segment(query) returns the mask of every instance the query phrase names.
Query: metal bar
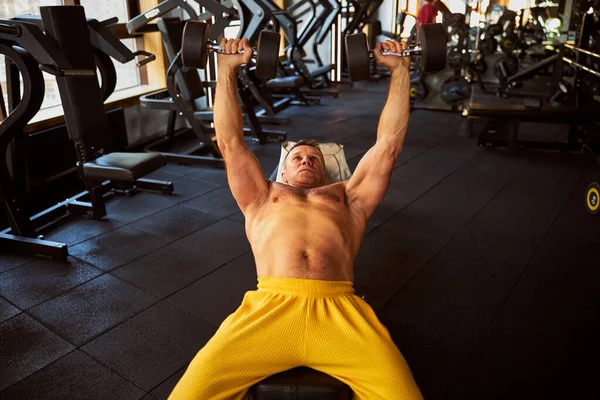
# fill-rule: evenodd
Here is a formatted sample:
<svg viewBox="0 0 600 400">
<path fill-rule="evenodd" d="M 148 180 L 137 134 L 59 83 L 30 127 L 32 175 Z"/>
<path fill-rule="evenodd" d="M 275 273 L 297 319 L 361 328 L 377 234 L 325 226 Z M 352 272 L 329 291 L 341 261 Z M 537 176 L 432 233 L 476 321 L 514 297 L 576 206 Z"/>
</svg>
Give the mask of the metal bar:
<svg viewBox="0 0 600 400">
<path fill-rule="evenodd" d="M 226 51 L 222 49 L 218 43 L 207 42 L 207 47 L 208 49 L 220 54 L 230 54 L 224 52 Z M 257 49 L 256 48 L 252 48 L 252 52 L 254 57 L 257 57 L 258 53 Z M 244 54 L 244 50 L 240 50 L 235 53 L 232 54 Z"/>
<path fill-rule="evenodd" d="M 567 48 L 589 55 L 599 58 L 600 58 L 600 54 L 594 53 L 584 49 L 579 48 L 575 46 L 568 44 L 563 45 Z"/>
<path fill-rule="evenodd" d="M 384 56 L 392 55 L 394 56 L 405 57 L 413 55 L 421 55 L 422 49 L 421 44 L 416 44 L 418 45 L 410 46 L 401 52 L 395 52 L 387 50 L 384 50 L 380 53 Z M 370 49 L 369 54 L 370 59 L 373 59 L 375 56 L 372 50 L 371 51 Z"/>
<path fill-rule="evenodd" d="M 562 60 L 583 70 L 593 74 L 596 76 L 600 77 L 600 72 L 598 72 L 583 65 L 565 57 L 563 57 Z"/>
<path fill-rule="evenodd" d="M 68 254 L 67 245 L 62 243 L 55 242 L 31 238 L 22 237 L 8 234 L 0 233 L 0 248 L 6 249 L 10 249 L 27 254 L 38 254 L 63 259 L 67 258 Z"/>
<path fill-rule="evenodd" d="M 2 23 L 0 23 L 0 33 L 4 34 L 15 35 L 15 36 L 19 34 L 19 29 L 15 26 Z"/>
</svg>

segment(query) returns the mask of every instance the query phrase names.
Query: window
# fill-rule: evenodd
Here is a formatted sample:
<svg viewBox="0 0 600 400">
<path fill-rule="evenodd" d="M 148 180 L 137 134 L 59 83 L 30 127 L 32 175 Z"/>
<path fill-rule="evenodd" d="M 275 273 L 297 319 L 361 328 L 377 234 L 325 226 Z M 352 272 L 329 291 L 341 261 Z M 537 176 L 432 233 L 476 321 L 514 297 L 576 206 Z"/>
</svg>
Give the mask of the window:
<svg viewBox="0 0 600 400">
<path fill-rule="evenodd" d="M 83 6 L 87 18 L 94 18 L 100 21 L 106 20 L 117 16 L 119 23 L 126 23 L 128 19 L 128 3 L 135 0 L 13 0 L 0 0 L 0 20 L 8 20 L 16 16 L 27 14 L 39 15 L 39 7 L 68 4 L 77 4 Z M 112 58 L 117 74 L 117 84 L 114 92 L 121 90 L 139 86 L 141 82 L 139 70 L 133 60 L 124 65 Z M 61 101 L 55 79 L 51 75 L 44 73 L 45 83 L 45 97 L 41 108 L 45 109 L 60 105 Z M 6 72 L 4 59 L 0 55 L 0 87 L 6 103 Z M 121 41 L 133 52 L 137 51 L 135 39 L 125 39 Z"/>
<path fill-rule="evenodd" d="M 126 23 L 129 19 L 127 13 L 127 0 L 79 0 L 79 4 L 84 7 L 85 13 L 87 18 L 93 18 L 99 21 L 103 21 L 117 16 L 119 23 Z M 111 58 L 115 67 L 117 74 L 117 82 L 115 91 L 121 90 L 137 86 L 141 84 L 139 70 L 136 65 L 135 61 L 131 61 L 125 64 L 123 64 Z M 122 41 L 132 52 L 136 51 L 135 39 L 123 39 Z"/>
<path fill-rule="evenodd" d="M 62 0 L 9 0 L 0 2 L 0 19 L 7 20 L 16 16 L 27 14 L 34 14 L 39 15 L 39 6 L 63 5 Z M 43 73 L 45 80 L 45 97 L 41 108 L 51 107 L 60 104 L 60 98 L 55 80 L 50 74 Z M 4 97 L 5 104 L 7 104 L 6 94 L 7 80 L 4 60 L 0 58 L 0 83 L 1 91 Z"/>
</svg>

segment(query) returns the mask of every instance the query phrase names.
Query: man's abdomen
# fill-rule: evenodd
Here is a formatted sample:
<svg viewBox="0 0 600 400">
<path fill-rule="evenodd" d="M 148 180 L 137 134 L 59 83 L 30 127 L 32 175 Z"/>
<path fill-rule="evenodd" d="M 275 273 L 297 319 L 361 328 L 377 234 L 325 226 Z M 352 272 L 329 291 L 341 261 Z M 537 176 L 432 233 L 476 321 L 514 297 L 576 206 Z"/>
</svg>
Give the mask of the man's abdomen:
<svg viewBox="0 0 600 400">
<path fill-rule="evenodd" d="M 352 270 L 354 254 L 351 234 L 343 220 L 316 212 L 295 212 L 291 211 L 283 215 L 275 215 L 267 218 L 255 226 L 256 231 L 251 234 L 252 239 L 251 243 L 256 260 L 257 271 L 259 276 L 270 276 L 332 280 L 352 280 L 353 276 Z"/>
</svg>

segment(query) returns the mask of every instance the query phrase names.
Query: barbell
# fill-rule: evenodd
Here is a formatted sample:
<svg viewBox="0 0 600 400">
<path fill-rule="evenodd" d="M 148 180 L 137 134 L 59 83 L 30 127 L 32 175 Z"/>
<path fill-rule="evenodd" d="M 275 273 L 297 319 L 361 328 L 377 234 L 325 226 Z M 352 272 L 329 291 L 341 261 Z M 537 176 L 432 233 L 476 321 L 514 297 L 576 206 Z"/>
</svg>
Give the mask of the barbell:
<svg viewBox="0 0 600 400">
<path fill-rule="evenodd" d="M 183 65 L 190 68 L 204 69 L 207 63 L 208 54 L 210 51 L 222 54 L 226 54 L 218 43 L 209 40 L 210 36 L 210 25 L 206 23 L 199 21 L 190 20 L 185 24 L 182 37 L 182 46 L 181 55 Z M 279 58 L 280 36 L 277 32 L 262 31 L 259 36 L 258 40 L 257 47 L 253 49 L 253 56 L 256 67 L 256 75 L 258 78 L 271 79 L 276 77 L 278 56 Z M 238 51 L 237 54 L 244 54 L 244 51 Z"/>
<path fill-rule="evenodd" d="M 419 55 L 421 67 L 424 72 L 431 72 L 443 70 L 446 66 L 447 48 L 447 35 L 444 26 L 436 23 L 422 25 L 419 31 L 419 36 L 420 42 L 414 46 L 410 46 L 402 52 L 382 51 L 383 56 L 391 55 L 403 57 Z M 345 36 L 345 43 L 346 59 L 351 82 L 370 79 L 370 70 L 369 66 L 374 57 L 373 51 L 368 49 L 367 40 L 365 33 L 360 33 Z"/>
</svg>

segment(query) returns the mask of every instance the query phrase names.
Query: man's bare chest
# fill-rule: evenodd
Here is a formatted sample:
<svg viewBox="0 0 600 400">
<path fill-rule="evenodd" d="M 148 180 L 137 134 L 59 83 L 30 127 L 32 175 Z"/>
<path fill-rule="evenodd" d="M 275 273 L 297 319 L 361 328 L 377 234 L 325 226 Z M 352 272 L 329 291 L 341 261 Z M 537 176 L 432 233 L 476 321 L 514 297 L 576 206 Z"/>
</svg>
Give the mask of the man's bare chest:
<svg viewBox="0 0 600 400">
<path fill-rule="evenodd" d="M 300 188 L 282 184 L 274 183 L 270 191 L 268 200 L 271 205 L 281 206 L 286 205 L 299 205 L 309 208 L 312 206 L 327 206 L 335 209 L 339 207 L 340 211 L 348 208 L 348 204 L 344 186 L 342 183 L 338 183 L 316 188 Z"/>
</svg>

